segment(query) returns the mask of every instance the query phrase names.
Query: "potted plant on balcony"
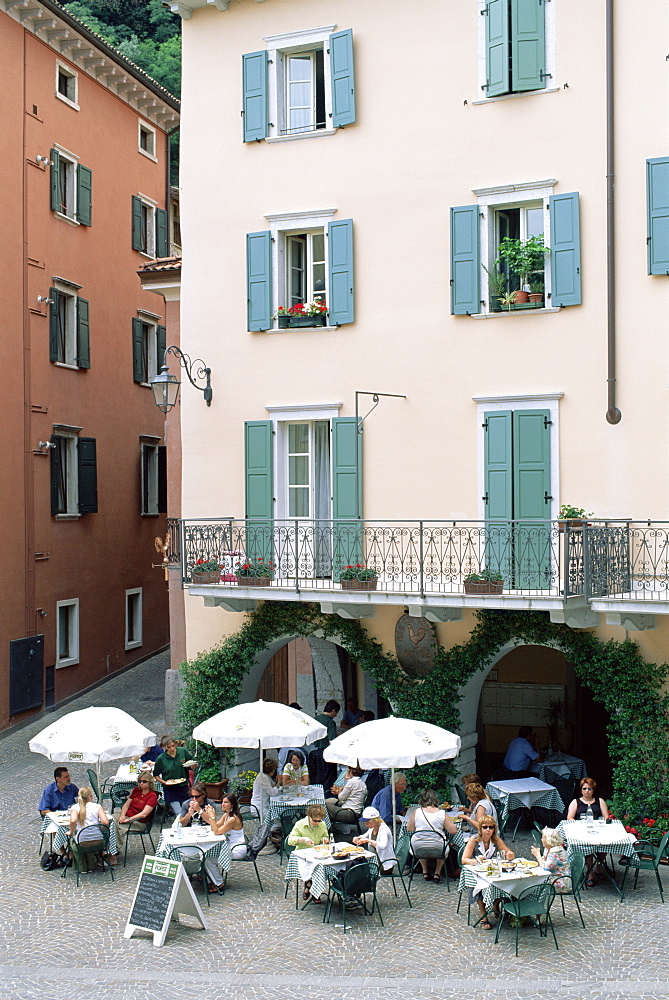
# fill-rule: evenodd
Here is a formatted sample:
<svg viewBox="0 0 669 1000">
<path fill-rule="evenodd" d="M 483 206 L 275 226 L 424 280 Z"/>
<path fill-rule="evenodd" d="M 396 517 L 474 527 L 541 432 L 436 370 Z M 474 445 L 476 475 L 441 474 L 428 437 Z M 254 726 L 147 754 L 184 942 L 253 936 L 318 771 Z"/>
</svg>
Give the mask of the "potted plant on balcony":
<svg viewBox="0 0 669 1000">
<path fill-rule="evenodd" d="M 566 504 L 562 504 L 558 513 L 559 529 L 562 534 L 567 526 L 572 530 L 578 530 L 582 528 L 587 518 L 592 517 L 592 512 L 586 512 L 585 509 Z"/>
<path fill-rule="evenodd" d="M 198 559 L 192 568 L 191 573 L 192 584 L 218 583 L 220 579 L 221 568 L 217 560 L 211 560 Z"/>
<path fill-rule="evenodd" d="M 503 577 L 499 571 L 486 570 L 482 570 L 481 573 L 470 573 L 464 579 L 464 593 L 472 595 L 494 595 L 502 593 L 503 585 Z"/>
<path fill-rule="evenodd" d="M 543 236 L 532 236 L 525 240 L 508 237 L 503 238 L 499 246 L 500 258 L 505 258 L 509 267 L 519 278 L 519 288 L 516 292 L 515 299 L 515 304 L 527 302 L 529 297 L 526 287 L 529 281 L 529 275 L 543 273 L 545 261 L 545 257 L 549 250 L 544 243 Z"/>
<path fill-rule="evenodd" d="M 298 303 L 291 306 L 280 306 L 277 311 L 280 329 L 306 327 L 325 326 L 328 310 L 325 301 L 315 300 L 309 303 Z"/>
<path fill-rule="evenodd" d="M 341 567 L 340 580 L 342 589 L 349 590 L 369 591 L 376 590 L 378 574 L 376 569 L 359 564 L 354 564 Z"/>
<path fill-rule="evenodd" d="M 248 559 L 243 562 L 237 563 L 235 567 L 235 573 L 237 584 L 244 586 L 269 587 L 272 579 L 274 578 L 274 563 L 270 560 L 264 560 L 262 556 L 254 559 Z"/>
<path fill-rule="evenodd" d="M 229 785 L 229 791 L 236 795 L 240 803 L 247 804 L 251 802 L 252 792 L 254 782 L 257 776 L 257 772 L 250 770 L 246 770 L 231 779 Z"/>
<path fill-rule="evenodd" d="M 537 305 L 542 303 L 544 299 L 544 280 L 540 278 L 540 279 L 531 280 L 529 283 L 529 302 Z"/>
<path fill-rule="evenodd" d="M 217 802 L 220 802 L 228 785 L 228 779 L 222 778 L 220 765 L 214 764 L 203 768 L 197 775 L 197 780 L 203 783 L 206 788 L 207 797 Z"/>
</svg>

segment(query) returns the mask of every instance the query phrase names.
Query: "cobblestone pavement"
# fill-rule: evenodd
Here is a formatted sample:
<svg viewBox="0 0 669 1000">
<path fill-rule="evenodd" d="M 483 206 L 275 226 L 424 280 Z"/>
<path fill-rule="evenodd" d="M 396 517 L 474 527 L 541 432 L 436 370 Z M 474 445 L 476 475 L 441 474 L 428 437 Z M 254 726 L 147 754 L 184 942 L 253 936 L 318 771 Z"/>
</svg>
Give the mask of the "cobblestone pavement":
<svg viewBox="0 0 669 1000">
<path fill-rule="evenodd" d="M 583 910 L 587 928 L 582 931 L 573 902 L 566 900 L 566 917 L 557 906 L 553 911 L 559 951 L 532 928 L 521 929 L 519 958 L 514 956 L 514 935 L 506 926 L 496 947 L 493 933 L 467 927 L 466 898 L 457 914 L 458 893 L 444 885 L 413 881 L 411 910 L 402 894 L 395 898 L 389 881 L 384 881 L 379 892 L 385 927 L 376 918 L 353 912 L 345 938 L 337 914 L 330 926 L 322 924 L 323 906 L 294 911 L 294 891 L 284 900 L 283 872 L 275 855 L 259 857 L 259 866 L 265 891 L 259 892 L 252 865 L 233 863 L 225 896 L 203 901 L 208 931 L 186 916 L 169 930 L 164 947 L 155 949 L 148 934 L 122 939 L 142 857 L 139 845 L 132 842 L 127 869 L 118 867 L 114 884 L 106 873 L 87 874 L 77 890 L 75 877 L 43 872 L 38 865 L 39 823 L 34 806 L 54 767 L 43 757 L 29 753 L 26 742 L 56 714 L 0 739 L 0 816 L 3 832 L 1 904 L 4 916 L 0 955 L 0 999 L 27 1000 L 189 1000 L 197 993 L 211 1000 L 362 1000 L 411 1000 L 443 1000 L 481 995 L 490 1000 L 634 998 L 638 1000 L 669 1000 L 669 963 L 666 956 L 666 907 L 661 905 L 652 874 L 641 873 L 638 887 L 621 906 L 612 890 L 602 885 L 584 894 Z M 164 731 L 162 691 L 169 656 L 161 654 L 72 703 L 62 713 L 93 704 L 114 704 L 125 709 L 159 734 Z M 72 768 L 74 782 L 85 784 L 85 769 Z M 527 838 L 518 837 L 517 851 L 527 856 Z"/>
</svg>

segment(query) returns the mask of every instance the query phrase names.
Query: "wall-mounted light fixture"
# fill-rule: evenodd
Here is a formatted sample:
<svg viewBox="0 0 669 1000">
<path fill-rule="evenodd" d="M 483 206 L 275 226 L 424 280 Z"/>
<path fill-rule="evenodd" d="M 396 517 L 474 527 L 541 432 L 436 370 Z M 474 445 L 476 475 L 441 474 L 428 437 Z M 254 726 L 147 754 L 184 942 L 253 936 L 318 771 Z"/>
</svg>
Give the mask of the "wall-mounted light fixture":
<svg viewBox="0 0 669 1000">
<path fill-rule="evenodd" d="M 203 392 L 206 404 L 210 407 L 213 394 L 210 381 L 211 368 L 206 367 L 201 359 L 192 360 L 176 346 L 172 345 L 167 348 L 165 352 L 164 363 L 159 374 L 149 379 L 156 405 L 163 413 L 169 412 L 177 402 L 181 382 L 174 375 L 170 375 L 167 363 L 167 356 L 172 353 L 180 362 L 181 366 L 185 369 L 188 379 L 195 388 Z M 202 387 L 194 380 L 193 373 L 195 373 L 195 379 L 205 380 L 206 384 Z"/>
<path fill-rule="evenodd" d="M 46 296 L 38 295 L 37 300 L 38 304 L 53 304 L 54 300 Z"/>
<path fill-rule="evenodd" d="M 41 440 L 37 443 L 40 450 L 46 449 L 47 450 L 56 448 L 56 444 L 50 441 L 46 442 Z"/>
<path fill-rule="evenodd" d="M 36 163 L 41 166 L 45 167 L 53 165 L 53 161 L 47 156 L 44 156 L 38 153 L 35 158 Z"/>
</svg>

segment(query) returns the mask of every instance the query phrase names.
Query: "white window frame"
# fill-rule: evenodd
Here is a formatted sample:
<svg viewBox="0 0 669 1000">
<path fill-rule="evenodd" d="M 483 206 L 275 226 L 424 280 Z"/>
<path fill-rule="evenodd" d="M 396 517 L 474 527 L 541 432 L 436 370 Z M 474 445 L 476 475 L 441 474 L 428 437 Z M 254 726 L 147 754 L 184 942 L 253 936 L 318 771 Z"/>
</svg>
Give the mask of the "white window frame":
<svg viewBox="0 0 669 1000">
<path fill-rule="evenodd" d="M 326 135 L 333 135 L 337 130 L 331 127 L 332 113 L 332 96 L 330 82 L 331 76 L 328 46 L 329 37 L 337 26 L 331 25 L 280 34 L 265 36 L 269 64 L 268 97 L 269 116 L 270 120 L 267 141 L 281 141 L 310 138 Z M 287 132 L 285 128 L 286 110 L 286 57 L 303 53 L 310 53 L 320 49 L 323 51 L 323 67 L 325 128 L 314 127 L 303 131 Z"/>
<path fill-rule="evenodd" d="M 543 206 L 544 220 L 544 243 L 549 248 L 551 243 L 549 199 L 553 192 L 554 186 L 558 183 L 557 179 L 552 178 L 533 182 L 473 189 L 479 205 L 480 275 L 481 299 L 484 303 L 484 313 L 475 314 L 480 317 L 509 315 L 505 313 L 491 313 L 488 280 L 488 275 L 484 269 L 484 264 L 491 272 L 496 256 L 496 212 L 503 208 L 518 208 Z M 544 308 L 528 310 L 528 313 L 560 311 L 551 307 L 552 280 L 550 254 L 546 254 L 544 277 Z M 517 311 L 513 315 L 520 315 Z"/>
<path fill-rule="evenodd" d="M 56 669 L 59 669 L 79 663 L 80 650 L 79 629 L 79 599 L 56 601 Z M 69 655 L 61 657 L 60 653 L 61 641 L 61 609 L 67 609 L 68 622 L 68 634 L 71 640 L 68 650 Z"/>
<path fill-rule="evenodd" d="M 477 0 L 478 4 L 477 29 L 477 99 L 471 102 L 475 105 L 486 105 L 494 102 L 558 92 L 561 88 L 556 85 L 557 81 L 556 70 L 556 2 L 544 2 L 545 27 L 545 54 L 547 86 L 536 90 L 513 92 L 493 97 L 486 97 L 487 72 L 486 61 L 486 16 L 484 12 L 487 5 L 487 0 Z"/>
<path fill-rule="evenodd" d="M 328 285 L 329 267 L 329 251 L 327 233 L 327 226 L 336 213 L 337 209 L 327 209 L 318 211 L 268 215 L 264 216 L 269 224 L 272 239 L 271 243 L 272 263 L 272 312 L 274 316 L 279 306 L 289 305 L 290 291 L 288 280 L 288 246 L 287 239 L 292 235 L 299 235 L 322 232 L 324 236 L 325 276 L 326 287 L 324 293 L 326 300 L 329 304 L 329 289 Z M 272 329 L 278 329 L 278 319 L 274 318 Z M 338 328 L 327 326 L 318 329 L 333 330 Z"/>
<path fill-rule="evenodd" d="M 65 359 L 53 363 L 58 366 L 78 370 L 77 357 L 77 295 L 68 284 L 61 280 L 55 278 L 53 286 L 66 300 Z"/>
<path fill-rule="evenodd" d="M 277 491 L 275 503 L 276 519 L 281 520 L 288 520 L 288 465 L 287 461 L 288 451 L 288 425 L 302 422 L 329 421 L 331 427 L 333 418 L 338 417 L 342 402 L 317 404 L 300 404 L 293 406 L 281 406 L 267 405 L 266 409 L 273 422 L 274 464 L 277 474 L 277 482 L 282 485 Z"/>
<path fill-rule="evenodd" d="M 143 610 L 142 587 L 125 590 L 125 649 L 127 650 L 139 647 L 143 642 Z"/>
<path fill-rule="evenodd" d="M 552 498 L 548 518 L 552 520 L 556 519 L 559 508 L 560 487 L 559 412 L 559 403 L 565 393 L 559 391 L 553 392 L 520 394 L 505 396 L 487 396 L 479 395 L 471 397 L 477 406 L 477 451 L 478 503 L 478 520 L 485 521 L 486 512 L 483 497 L 485 493 L 485 440 L 484 413 L 508 410 L 516 411 L 521 410 L 545 409 L 550 411 L 550 494 Z"/>
<path fill-rule="evenodd" d="M 66 510 L 54 515 L 56 519 L 78 519 L 80 515 L 78 505 L 78 439 L 80 428 L 71 428 L 61 425 L 54 425 L 53 436 L 66 442 L 65 447 L 67 465 L 65 482 L 66 498 Z M 61 446 L 61 456 L 64 451 Z"/>
<path fill-rule="evenodd" d="M 80 226 L 77 216 L 78 207 L 77 200 L 77 174 L 79 163 L 79 157 L 75 154 L 54 142 L 54 147 L 60 155 L 60 173 L 62 179 L 63 171 L 66 171 L 66 211 L 64 212 L 59 209 L 55 209 L 55 214 L 60 218 L 75 226 Z"/>
<path fill-rule="evenodd" d="M 141 459 L 141 516 L 155 516 L 159 514 L 158 507 L 159 477 L 158 468 L 158 450 L 160 439 L 153 436 L 144 435 L 140 437 Z M 145 483 L 149 484 L 145 490 Z"/>
<path fill-rule="evenodd" d="M 145 156 L 154 162 L 157 162 L 156 129 L 141 119 L 138 122 L 138 152 Z M 151 149 L 149 150 L 142 147 L 142 135 L 151 135 Z"/>
<path fill-rule="evenodd" d="M 78 99 L 78 72 L 60 60 L 56 60 L 55 79 L 55 96 L 62 101 L 75 110 L 80 110 Z M 69 78 L 73 83 L 74 98 L 70 97 L 61 93 L 59 89 L 59 79 L 61 74 Z"/>
<path fill-rule="evenodd" d="M 163 363 L 163 359 L 158 357 L 158 340 L 157 329 L 160 322 L 160 317 L 145 310 L 137 310 L 137 315 L 143 325 L 143 335 L 145 343 L 145 350 L 146 364 L 145 368 L 147 381 L 141 383 L 142 385 L 151 387 L 148 380 L 159 373 Z"/>
<path fill-rule="evenodd" d="M 138 192 L 137 196 L 140 200 L 142 204 L 142 209 L 146 211 L 147 226 L 146 227 L 146 245 L 144 249 L 135 251 L 151 259 L 156 259 L 156 211 L 158 207 L 158 203 L 154 200 Z"/>
</svg>

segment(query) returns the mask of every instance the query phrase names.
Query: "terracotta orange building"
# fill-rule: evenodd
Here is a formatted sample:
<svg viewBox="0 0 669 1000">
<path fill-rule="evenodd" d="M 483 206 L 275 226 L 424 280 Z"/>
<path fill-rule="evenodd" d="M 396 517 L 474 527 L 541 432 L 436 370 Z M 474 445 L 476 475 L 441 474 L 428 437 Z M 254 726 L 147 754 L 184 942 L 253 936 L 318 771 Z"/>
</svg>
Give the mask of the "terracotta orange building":
<svg viewBox="0 0 669 1000">
<path fill-rule="evenodd" d="M 65 699 L 168 645 L 168 597 L 153 539 L 165 535 L 166 481 L 163 415 L 156 409 L 147 380 L 160 368 L 165 342 L 164 303 L 139 285 L 136 271 L 151 259 L 168 256 L 168 134 L 178 124 L 179 102 L 56 4 L 43 0 L 26 5 L 5 0 L 0 7 L 0 76 L 3 92 L 0 136 L 4 198 L 0 307 L 3 366 L 0 499 L 3 521 L 0 567 L 0 728 Z"/>
</svg>

